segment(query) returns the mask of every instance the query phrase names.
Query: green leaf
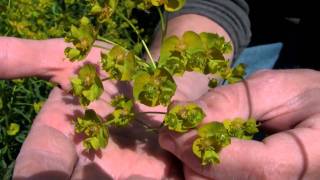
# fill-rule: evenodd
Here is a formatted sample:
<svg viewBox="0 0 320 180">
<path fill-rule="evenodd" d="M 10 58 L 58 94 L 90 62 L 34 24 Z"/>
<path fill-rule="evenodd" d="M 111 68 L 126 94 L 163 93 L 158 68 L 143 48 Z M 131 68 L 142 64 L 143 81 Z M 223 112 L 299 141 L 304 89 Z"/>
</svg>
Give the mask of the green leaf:
<svg viewBox="0 0 320 180">
<path fill-rule="evenodd" d="M 151 77 L 150 74 L 144 71 L 141 71 L 137 72 L 137 73 L 134 78 L 133 87 L 133 95 L 135 100 L 138 101 L 139 99 L 140 94 L 145 90 L 144 88 L 146 84 L 147 84 L 151 81 Z"/>
<path fill-rule="evenodd" d="M 232 69 L 231 74 L 227 79 L 229 84 L 237 83 L 238 82 L 242 80 L 243 80 L 244 77 L 246 73 L 245 71 L 246 67 L 244 64 L 240 64 L 238 65 L 234 68 Z"/>
<path fill-rule="evenodd" d="M 92 14 L 97 14 L 102 12 L 102 8 L 98 2 L 95 2 L 95 3 L 91 9 L 90 12 Z"/>
<path fill-rule="evenodd" d="M 108 5 L 112 10 L 116 10 L 118 4 L 118 0 L 110 0 L 108 1 Z"/>
<path fill-rule="evenodd" d="M 164 0 L 151 0 L 152 5 L 155 6 L 160 6 L 164 4 Z"/>
<path fill-rule="evenodd" d="M 98 138 L 96 137 L 90 137 L 92 138 L 88 138 L 83 141 L 83 144 L 86 150 L 88 150 L 92 149 L 96 150 L 100 149 L 100 142 Z"/>
<path fill-rule="evenodd" d="M 243 128 L 247 136 L 252 136 L 257 133 L 259 132 L 258 126 L 259 126 L 256 121 L 255 119 L 251 118 L 249 119 L 244 123 L 244 127 Z"/>
<path fill-rule="evenodd" d="M 169 12 L 174 12 L 180 10 L 184 5 L 186 0 L 167 0 L 169 1 L 165 1 L 165 10 Z"/>
<path fill-rule="evenodd" d="M 3 101 L 1 95 L 0 98 L 0 111 L 3 107 Z"/>
<path fill-rule="evenodd" d="M 10 136 L 15 136 L 20 130 L 20 125 L 15 123 L 10 123 L 9 127 L 7 129 L 7 134 Z"/>
<path fill-rule="evenodd" d="M 79 27 L 77 27 L 73 25 L 71 26 L 70 31 L 67 35 L 65 39 L 66 42 L 70 42 L 74 44 L 74 49 L 69 47 L 65 49 L 65 54 L 71 61 L 80 60 L 84 59 L 87 55 L 91 49 L 94 42 L 96 38 L 97 33 L 90 21 L 90 19 L 84 16 L 80 19 L 80 23 Z"/>
<path fill-rule="evenodd" d="M 199 138 L 195 139 L 192 145 L 192 150 L 194 154 L 195 155 L 199 158 L 201 159 L 202 157 L 203 152 L 202 143 L 202 138 Z"/>
<path fill-rule="evenodd" d="M 220 151 L 221 148 L 226 146 L 231 143 L 231 140 L 227 130 L 224 126 L 223 123 L 217 122 L 212 122 L 203 126 L 198 129 L 198 136 L 202 138 L 206 139 L 206 143 L 213 147 L 215 150 Z"/>
<path fill-rule="evenodd" d="M 44 101 L 40 101 L 36 103 L 33 103 L 33 107 L 36 113 L 38 113 L 42 107 L 44 103 Z"/>
<path fill-rule="evenodd" d="M 216 136 L 227 136 L 227 131 L 223 124 L 224 123 L 216 122 L 212 122 L 203 126 L 198 129 L 198 134 L 199 136 L 204 138 L 208 138 Z"/>
<path fill-rule="evenodd" d="M 90 149 L 98 150 L 98 149 L 106 147 L 106 146 L 108 142 L 109 134 L 108 130 L 103 123 L 102 119 L 96 114 L 94 110 L 88 109 L 87 109 L 83 117 L 78 117 L 76 121 L 75 122 L 75 129 L 76 133 L 84 133 L 85 137 L 83 144 L 86 150 L 92 150 Z"/>
<path fill-rule="evenodd" d="M 224 74 L 229 67 L 229 62 L 225 60 L 220 60 L 217 59 L 213 60 L 209 60 L 207 64 L 206 71 L 208 73 L 222 75 L 220 74 Z"/>
<path fill-rule="evenodd" d="M 257 127 L 259 127 L 258 126 L 255 120 L 251 118 L 246 121 L 244 119 L 240 118 L 236 118 L 233 120 L 225 120 L 223 123 L 228 132 L 228 134 L 232 137 L 249 140 L 253 138 L 254 134 L 255 134 L 259 131 Z"/>
<path fill-rule="evenodd" d="M 191 54 L 194 53 L 196 53 L 200 51 L 204 51 L 204 48 L 202 43 L 201 40 L 200 36 L 196 33 L 192 31 L 188 31 L 184 33 L 182 38 L 183 42 L 186 46 L 186 51 Z"/>
<path fill-rule="evenodd" d="M 168 105 L 170 103 L 171 99 L 175 93 L 176 89 L 176 85 L 170 73 L 165 69 L 161 68 L 157 68 L 154 72 L 149 72 L 141 71 L 137 73 L 134 79 L 133 94 L 135 99 L 148 106 L 156 106 L 160 104 L 164 105 Z"/>
<path fill-rule="evenodd" d="M 80 101 L 80 104 L 86 106 L 91 102 L 98 99 L 101 95 L 103 92 L 103 85 L 96 70 L 95 66 L 90 64 L 87 64 L 80 68 L 80 69 L 77 77 L 72 78 L 71 83 L 72 87 L 72 91 L 75 96 L 79 97 Z"/>
<path fill-rule="evenodd" d="M 100 85 L 99 87 L 97 84 L 93 84 L 90 88 L 91 89 L 86 90 L 85 89 L 82 93 L 85 98 L 91 102 L 99 98 L 103 91 L 103 90 Z"/>
<path fill-rule="evenodd" d="M 166 38 L 162 44 L 161 47 L 160 54 L 159 65 L 164 64 L 165 64 L 165 61 L 171 57 L 174 51 L 176 51 L 176 47 L 179 43 L 180 41 L 178 37 L 176 36 L 171 36 L 167 38 Z"/>
<path fill-rule="evenodd" d="M 168 127 L 168 129 L 173 131 L 180 132 L 186 132 L 191 129 L 196 127 L 201 123 L 205 116 L 205 114 L 199 106 L 195 104 L 191 103 L 190 104 L 182 105 L 177 105 L 172 108 L 166 115 L 164 119 L 164 125 Z"/>
<path fill-rule="evenodd" d="M 128 126 L 128 125 L 134 118 L 134 113 L 125 109 L 116 109 L 111 115 L 107 117 L 107 121 L 105 122 L 112 122 L 109 124 L 118 127 L 123 127 Z"/>
<path fill-rule="evenodd" d="M 67 47 L 64 52 L 67 58 L 69 58 L 71 62 L 72 61 L 77 60 L 77 57 L 78 59 L 81 55 L 81 54 L 80 50 L 73 48 Z"/>
<path fill-rule="evenodd" d="M 202 159 L 202 165 L 215 164 L 220 162 L 218 153 L 216 152 L 212 149 L 207 149 L 206 151 L 205 149 Z"/>
<path fill-rule="evenodd" d="M 134 53 L 130 52 L 129 52 L 126 57 L 124 64 L 124 68 L 123 73 L 121 80 L 128 81 L 132 80 L 133 76 L 135 72 L 135 58 Z"/>
<path fill-rule="evenodd" d="M 123 96 L 124 95 L 118 95 L 112 99 L 111 104 L 115 109 L 113 113 L 107 117 L 106 125 L 112 125 L 118 127 L 122 127 L 127 126 L 130 122 L 134 120 L 134 114 L 133 105 L 134 105 L 132 100 Z"/>
<path fill-rule="evenodd" d="M 201 161 L 201 163 L 203 166 L 207 165 L 216 164 L 220 162 L 218 153 L 216 151 L 213 147 L 207 144 L 205 144 L 206 139 L 202 138 L 197 138 L 193 143 L 192 148 L 193 154 L 197 156 Z"/>
<path fill-rule="evenodd" d="M 201 73 L 204 73 L 207 63 L 207 58 L 205 53 L 201 52 L 196 52 L 198 53 L 191 54 L 188 58 L 188 62 L 186 68 L 187 71 L 193 71 Z"/>
<path fill-rule="evenodd" d="M 209 33 L 205 32 L 201 32 L 203 33 L 200 33 L 200 37 L 202 41 L 202 42 L 207 50 L 214 48 L 216 49 L 223 54 L 228 53 L 230 53 L 232 51 L 232 47 L 230 43 L 231 42 L 226 42 L 223 36 L 219 36 L 218 34 Z"/>
<path fill-rule="evenodd" d="M 117 80 L 128 81 L 132 80 L 133 76 L 135 72 L 136 63 L 135 62 L 135 56 L 133 52 L 128 52 L 120 46 L 114 46 L 109 52 L 106 56 L 106 54 L 101 54 L 102 60 L 103 69 L 107 72 L 109 73 L 110 77 Z"/>
<path fill-rule="evenodd" d="M 73 79 L 72 77 L 71 82 L 73 93 L 74 95 L 79 96 L 81 95 L 84 88 L 82 84 L 82 80 L 80 78 L 76 77 L 74 78 Z"/>
<path fill-rule="evenodd" d="M 218 86 L 218 82 L 219 83 L 217 79 L 213 78 L 212 77 L 209 81 L 208 85 L 210 88 L 214 88 Z"/>
</svg>

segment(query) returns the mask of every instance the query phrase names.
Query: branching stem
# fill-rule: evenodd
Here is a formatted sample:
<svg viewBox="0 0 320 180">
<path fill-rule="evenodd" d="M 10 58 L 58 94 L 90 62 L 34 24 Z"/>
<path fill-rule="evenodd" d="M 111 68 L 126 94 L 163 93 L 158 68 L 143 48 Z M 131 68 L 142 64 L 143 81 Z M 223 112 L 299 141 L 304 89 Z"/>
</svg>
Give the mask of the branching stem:
<svg viewBox="0 0 320 180">
<path fill-rule="evenodd" d="M 154 60 L 152 56 L 150 51 L 145 42 L 141 36 L 139 32 L 136 28 L 130 21 L 130 20 L 123 15 L 124 14 L 118 13 L 117 14 L 117 15 L 127 22 L 133 30 L 134 30 L 141 42 L 144 47 L 149 58 L 150 59 L 154 69 L 156 69 L 156 65 Z"/>
</svg>

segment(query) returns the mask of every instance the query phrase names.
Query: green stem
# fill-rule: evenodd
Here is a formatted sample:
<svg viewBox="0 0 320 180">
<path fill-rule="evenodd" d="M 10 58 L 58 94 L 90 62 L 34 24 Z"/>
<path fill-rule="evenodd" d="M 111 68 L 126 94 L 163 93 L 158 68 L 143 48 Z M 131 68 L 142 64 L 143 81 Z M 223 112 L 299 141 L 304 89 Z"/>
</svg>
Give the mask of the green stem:
<svg viewBox="0 0 320 180">
<path fill-rule="evenodd" d="M 143 126 L 148 130 L 155 133 L 159 133 L 159 129 L 151 127 L 151 126 L 141 120 L 137 119 L 135 119 L 136 121 L 137 122 L 141 124 Z"/>
<path fill-rule="evenodd" d="M 167 22 L 163 15 L 163 14 L 160 7 L 157 7 L 157 10 L 160 18 L 161 26 L 161 42 L 162 44 L 166 35 L 167 29 Z"/>
<path fill-rule="evenodd" d="M 118 44 L 112 41 L 101 36 L 97 36 L 97 40 L 103 41 L 103 42 L 111 44 L 115 46 L 118 46 L 125 50 L 127 52 L 129 52 L 129 50 Z M 140 61 L 142 62 L 137 62 L 146 67 L 150 66 L 149 65 L 145 63 L 143 64 L 141 64 L 143 62 L 145 62 L 145 60 L 141 59 L 139 56 L 135 55 L 136 56 L 134 57 Z M 95 47 L 100 48 L 106 50 L 111 50 L 109 49 L 108 49 L 102 46 L 98 45 L 92 45 Z"/>
<path fill-rule="evenodd" d="M 114 124 L 115 120 L 112 120 L 104 122 L 105 127 L 106 126 L 110 126 L 113 122 Z"/>
<path fill-rule="evenodd" d="M 138 112 L 138 114 L 160 114 L 164 115 L 167 113 L 165 112 L 161 112 L 153 111 L 149 111 L 147 112 Z"/>
<path fill-rule="evenodd" d="M 145 42 L 136 28 L 130 21 L 130 20 L 125 17 L 125 16 L 120 13 L 117 13 L 117 15 L 127 22 L 130 26 L 135 32 L 140 40 L 146 51 L 148 56 L 149 56 L 149 58 L 151 61 L 154 68 L 155 69 L 156 69 L 156 65 L 154 60 L 152 56 L 150 51 Z"/>
<path fill-rule="evenodd" d="M 108 77 L 101 79 L 101 81 L 106 81 L 111 79 L 111 77 Z"/>
<path fill-rule="evenodd" d="M 20 105 L 33 106 L 33 104 L 25 103 L 15 103 L 15 105 Z"/>
<path fill-rule="evenodd" d="M 105 50 L 111 50 L 103 46 L 97 45 L 93 45 L 93 47 L 99 48 Z"/>
<path fill-rule="evenodd" d="M 110 40 L 98 35 L 97 37 L 97 41 L 98 40 L 111 44 L 115 46 L 117 45 L 118 46 L 122 46 Z"/>
</svg>

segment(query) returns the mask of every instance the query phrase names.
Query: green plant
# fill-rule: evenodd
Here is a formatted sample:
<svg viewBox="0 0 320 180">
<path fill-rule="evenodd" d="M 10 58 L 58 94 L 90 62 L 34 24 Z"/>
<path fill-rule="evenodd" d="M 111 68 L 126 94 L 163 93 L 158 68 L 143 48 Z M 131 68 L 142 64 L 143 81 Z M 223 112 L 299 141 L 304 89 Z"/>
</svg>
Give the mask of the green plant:
<svg viewBox="0 0 320 180">
<path fill-rule="evenodd" d="M 112 80 L 133 82 L 133 99 L 119 95 L 111 102 L 115 109 L 106 119 L 100 117 L 92 110 L 86 108 L 90 103 L 98 99 L 103 91 L 103 85 L 93 65 L 84 65 L 79 71 L 77 76 L 72 79 L 72 93 L 79 98 L 79 102 L 86 109 L 84 117 L 79 117 L 75 120 L 76 132 L 85 134 L 83 144 L 87 151 L 106 148 L 109 136 L 108 130 L 109 126 L 121 127 L 126 126 L 135 119 L 133 103 L 138 102 L 151 107 L 159 105 L 167 106 L 173 102 L 171 100 L 176 91 L 176 84 L 172 76 L 181 76 L 187 71 L 214 75 L 208 85 L 214 88 L 218 81 L 225 80 L 229 83 L 234 83 L 241 80 L 245 73 L 245 66 L 241 64 L 234 68 L 230 68 L 230 62 L 223 56 L 231 52 L 232 45 L 219 35 L 205 32 L 198 34 L 191 31 L 185 32 L 182 37 L 172 36 L 162 40 L 162 44 L 159 61 L 155 61 L 139 31 L 126 14 L 117 10 L 120 1 L 116 0 L 102 1 L 92 0 L 90 11 L 87 15 L 82 17 L 76 26 L 72 26 L 70 32 L 64 40 L 73 43 L 73 47 L 66 48 L 65 55 L 72 61 L 78 61 L 84 59 L 94 45 L 96 39 L 115 45 L 109 52 L 101 54 L 102 69 L 110 76 L 106 80 Z M 242 119 L 226 120 L 222 123 L 215 122 L 199 126 L 206 115 L 198 105 L 192 103 L 184 105 L 175 105 L 166 112 L 155 112 L 166 114 L 163 123 L 170 130 L 179 133 L 185 133 L 192 129 L 198 129 L 198 137 L 193 144 L 193 152 L 201 161 L 203 165 L 219 163 L 219 150 L 231 143 L 231 137 L 250 139 L 258 132 L 256 121 L 250 119 L 246 121 Z M 102 24 L 113 17 L 121 18 L 135 32 L 138 39 L 137 44 L 141 43 L 150 61 L 149 63 L 138 55 L 132 48 L 128 48 L 118 44 L 107 38 L 102 38 L 98 35 L 102 29 Z M 153 6 L 157 6 L 162 26 L 162 32 L 164 38 L 166 29 L 161 7 L 164 6 L 164 10 L 171 12 L 179 10 L 185 2 L 184 0 L 163 1 L 159 0 L 145 0 L 143 1 L 135 1 L 138 9 L 147 10 Z"/>
<path fill-rule="evenodd" d="M 0 177 L 5 180 L 6 179 L 11 179 L 11 177 L 16 157 L 20 150 L 21 145 L 24 141 L 28 133 L 31 126 L 33 120 L 35 116 L 39 110 L 42 103 L 46 100 L 47 96 L 51 89 L 52 85 L 43 80 L 39 80 L 34 78 L 27 79 L 19 79 L 11 81 L 0 81 Z"/>
<path fill-rule="evenodd" d="M 70 29 L 71 25 L 77 26 L 79 19 L 89 13 L 91 9 L 91 1 L 83 0 L 63 0 L 59 1 L 53 0 L 0 0 L 0 35 L 18 37 L 30 39 L 39 39 L 58 38 L 66 36 Z M 7 80 L 0 80 L 0 175 L 1 179 L 11 179 L 13 167 L 21 146 L 32 125 L 33 120 L 44 102 L 53 86 L 45 81 L 34 78 L 28 78 L 11 81 Z M 118 44 L 129 49 L 133 49 L 136 54 L 141 54 L 142 47 L 141 43 L 137 43 L 137 39 L 127 22 L 114 16 L 106 22 L 102 22 L 102 27 L 99 33 L 99 38 L 107 38 Z M 132 24 L 134 24 L 146 42 L 148 42 L 157 20 L 156 11 L 152 10 L 148 12 L 150 19 L 146 22 L 142 23 L 138 21 L 140 16 L 145 16 L 145 12 L 136 10 L 137 4 L 134 0 L 121 0 L 117 7 L 117 11 L 124 13 L 128 18 Z M 13 123 L 19 125 L 20 129 L 15 135 L 8 135 L 8 130 Z"/>
</svg>

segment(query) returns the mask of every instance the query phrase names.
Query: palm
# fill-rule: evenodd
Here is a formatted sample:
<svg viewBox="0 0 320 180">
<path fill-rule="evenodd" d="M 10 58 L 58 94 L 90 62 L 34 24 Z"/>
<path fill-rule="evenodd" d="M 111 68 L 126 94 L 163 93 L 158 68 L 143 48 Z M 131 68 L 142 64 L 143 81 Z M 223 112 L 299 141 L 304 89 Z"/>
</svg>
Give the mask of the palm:
<svg viewBox="0 0 320 180">
<path fill-rule="evenodd" d="M 93 179 L 97 178 L 106 179 L 111 178 L 116 179 L 135 178 L 153 178 L 157 179 L 169 176 L 170 172 L 168 167 L 171 163 L 169 154 L 159 148 L 157 135 L 152 132 L 145 132 L 142 126 L 134 122 L 129 128 L 115 129 L 110 130 L 111 136 L 107 147 L 99 152 L 93 153 L 86 153 L 81 142 L 82 136 L 74 133 L 74 126 L 71 121 L 78 115 L 82 114 L 83 110 L 74 97 L 56 87 L 51 93 L 49 98 L 36 118 L 29 134 L 25 142 L 17 159 L 15 168 L 14 177 L 24 177 L 45 178 L 50 177 L 59 179 L 72 177 L 74 179 Z M 59 83 L 65 91 L 70 89 L 70 78 L 83 63 L 71 63 L 64 59 L 63 51 L 66 46 L 61 39 L 56 40 L 50 40 L 49 45 L 44 53 L 48 54 L 46 61 L 53 67 L 57 66 L 56 70 L 50 80 Z M 91 104 L 89 108 L 93 109 L 103 118 L 114 110 L 108 104 L 112 96 L 119 94 L 119 87 L 110 81 L 104 83 L 105 91 L 100 99 Z M 99 65 L 99 61 L 100 50 L 94 48 L 89 55 L 86 63 L 90 63 Z M 101 73 L 102 77 L 107 75 Z"/>
<path fill-rule="evenodd" d="M 15 177 L 26 176 L 39 173 L 45 176 L 46 170 L 52 170 L 56 171 L 58 175 L 62 173 L 66 177 L 70 176 L 70 169 L 75 168 L 72 177 L 78 179 L 98 177 L 103 178 L 109 177 L 118 179 L 140 177 L 156 178 L 168 176 L 169 171 L 167 167 L 171 163 L 168 154 L 159 148 L 157 141 L 157 137 L 153 132 L 145 133 L 141 127 L 134 123 L 132 126 L 138 126 L 115 130 L 111 130 L 111 136 L 107 148 L 95 153 L 85 153 L 81 141 L 81 136 L 74 133 L 74 128 L 71 121 L 76 116 L 83 112 L 75 99 L 71 95 L 65 94 L 62 90 L 55 88 L 51 93 L 49 98 L 35 120 L 29 136 L 24 144 L 17 161 L 15 172 Z M 101 100 L 94 102 L 90 107 L 103 117 L 113 110 L 107 103 L 112 95 L 117 93 L 116 86 L 110 83 L 105 83 L 106 90 Z M 45 158 L 43 156 L 51 158 L 56 157 L 58 159 L 51 159 L 52 162 L 42 163 L 39 156 Z M 67 166 L 59 171 L 59 163 L 62 163 Z M 38 156 L 38 161 L 33 157 Z"/>
</svg>

